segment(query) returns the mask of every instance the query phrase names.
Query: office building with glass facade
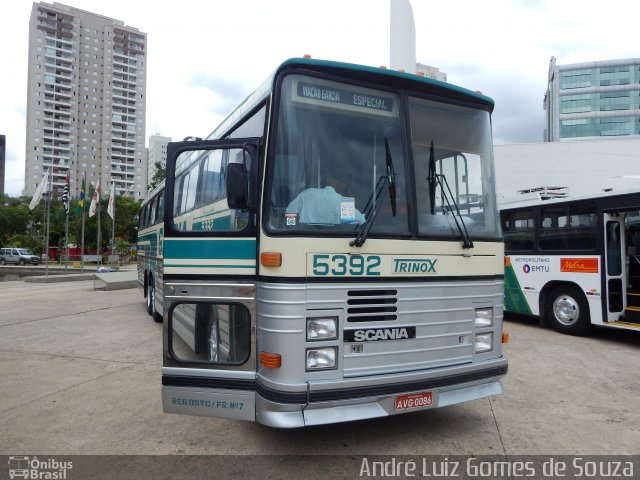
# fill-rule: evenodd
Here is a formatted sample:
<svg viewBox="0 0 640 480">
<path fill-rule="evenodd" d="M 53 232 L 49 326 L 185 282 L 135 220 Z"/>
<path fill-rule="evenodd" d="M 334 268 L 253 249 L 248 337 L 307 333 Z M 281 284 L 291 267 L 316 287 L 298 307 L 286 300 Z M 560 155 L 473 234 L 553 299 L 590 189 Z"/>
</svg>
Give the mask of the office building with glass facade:
<svg viewBox="0 0 640 480">
<path fill-rule="evenodd" d="M 640 138 L 640 58 L 600 61 L 566 65 L 556 65 L 556 58 L 552 56 L 549 69 L 548 86 L 544 100 L 544 108 L 546 112 L 546 127 L 543 139 L 548 142 L 587 139 L 591 140 L 611 137 Z"/>
</svg>

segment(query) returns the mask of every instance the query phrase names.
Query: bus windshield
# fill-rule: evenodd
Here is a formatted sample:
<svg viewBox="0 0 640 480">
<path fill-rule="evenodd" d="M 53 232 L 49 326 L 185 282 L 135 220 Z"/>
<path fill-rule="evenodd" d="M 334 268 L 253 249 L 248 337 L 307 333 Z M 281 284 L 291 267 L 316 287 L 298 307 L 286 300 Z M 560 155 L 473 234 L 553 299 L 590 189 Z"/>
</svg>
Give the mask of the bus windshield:
<svg viewBox="0 0 640 480">
<path fill-rule="evenodd" d="M 472 236 L 495 238 L 499 235 L 496 211 L 491 145 L 490 117 L 487 111 L 413 98 L 409 99 L 409 109 L 415 178 L 406 169 L 408 156 L 402 134 L 402 110 L 399 96 L 392 92 L 367 88 L 299 75 L 288 75 L 282 83 L 271 184 L 267 189 L 267 227 L 270 232 L 332 236 L 336 235 L 355 235 L 367 220 L 368 215 L 374 216 L 369 236 L 389 237 L 424 236 L 459 236 L 454 215 L 458 215 Z M 430 184 L 428 177 L 430 161 L 442 182 Z M 415 188 L 417 206 L 410 209 L 410 188 Z M 410 215 L 417 215 L 417 232 L 410 231 Z M 435 154 L 430 158 L 431 143 Z M 451 195 L 445 189 L 445 180 Z M 454 204 L 461 212 L 456 214 Z"/>
<path fill-rule="evenodd" d="M 276 147 L 269 206 L 268 228 L 273 231 L 317 233 L 354 235 L 365 221 L 366 206 L 375 204 L 376 187 L 387 175 L 387 144 L 395 169 L 396 207 L 394 216 L 388 190 L 378 192 L 385 198 L 378 200 L 376 219 L 370 233 L 386 235 L 407 235 L 409 231 L 407 208 L 407 192 L 398 95 L 391 93 L 297 75 L 290 75 L 283 80 Z"/>
<path fill-rule="evenodd" d="M 419 234 L 427 236 L 455 234 L 457 227 L 453 219 L 456 207 L 470 236 L 496 238 L 499 234 L 497 208 L 495 200 L 495 180 L 493 167 L 490 116 L 488 111 L 410 97 L 409 108 L 415 177 L 415 183 Z M 438 182 L 430 181 L 430 177 L 438 177 Z"/>
</svg>

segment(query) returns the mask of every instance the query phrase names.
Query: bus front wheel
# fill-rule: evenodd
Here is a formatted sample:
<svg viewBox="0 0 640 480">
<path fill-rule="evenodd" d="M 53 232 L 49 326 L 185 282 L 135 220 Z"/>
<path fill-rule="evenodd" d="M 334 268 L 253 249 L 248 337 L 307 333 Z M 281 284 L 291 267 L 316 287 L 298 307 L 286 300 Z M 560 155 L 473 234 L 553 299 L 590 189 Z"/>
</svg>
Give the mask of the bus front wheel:
<svg viewBox="0 0 640 480">
<path fill-rule="evenodd" d="M 554 288 L 547 296 L 545 308 L 546 317 L 554 329 L 562 333 L 573 335 L 582 335 L 587 333 L 590 327 L 590 318 L 587 301 L 583 293 L 574 287 L 568 285 Z"/>
</svg>

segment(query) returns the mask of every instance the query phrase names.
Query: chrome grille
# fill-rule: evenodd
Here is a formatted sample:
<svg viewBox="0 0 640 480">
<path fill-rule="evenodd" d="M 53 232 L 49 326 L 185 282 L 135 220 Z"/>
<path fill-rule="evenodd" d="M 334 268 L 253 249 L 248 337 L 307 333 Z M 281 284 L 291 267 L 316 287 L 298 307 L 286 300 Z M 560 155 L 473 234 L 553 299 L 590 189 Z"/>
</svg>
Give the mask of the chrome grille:
<svg viewBox="0 0 640 480">
<path fill-rule="evenodd" d="M 348 322 L 392 321 L 397 320 L 397 290 L 386 290 L 378 289 L 376 290 L 351 290 L 347 292 L 347 318 Z"/>
</svg>

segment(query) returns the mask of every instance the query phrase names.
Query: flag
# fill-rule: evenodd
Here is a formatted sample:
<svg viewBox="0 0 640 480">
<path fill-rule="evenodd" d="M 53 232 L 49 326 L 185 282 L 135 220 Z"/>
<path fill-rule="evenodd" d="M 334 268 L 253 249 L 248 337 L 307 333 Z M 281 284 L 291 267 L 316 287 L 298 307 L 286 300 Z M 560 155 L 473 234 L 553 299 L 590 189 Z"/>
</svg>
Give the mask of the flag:
<svg viewBox="0 0 640 480">
<path fill-rule="evenodd" d="M 76 207 L 76 213 L 81 214 L 85 213 L 84 212 L 84 201 L 85 197 L 86 185 L 85 186 L 86 181 L 85 179 L 86 173 L 83 174 L 83 175 L 80 192 L 78 199 L 78 203 Z"/>
<path fill-rule="evenodd" d="M 44 191 L 47 186 L 49 175 L 49 171 L 48 169 L 43 178 L 37 188 L 31 201 L 29 205 L 29 209 L 32 210 L 38 205 L 41 199 L 42 195 Z"/>
<path fill-rule="evenodd" d="M 99 204 L 100 190 L 100 185 L 99 187 L 100 180 L 97 180 L 89 210 L 89 217 L 93 217 L 96 213 L 97 208 Z"/>
<path fill-rule="evenodd" d="M 115 182 L 112 182 L 111 190 L 109 198 L 107 212 L 112 219 L 113 221 L 114 219 L 114 213 L 115 191 Z"/>
<path fill-rule="evenodd" d="M 69 177 L 68 173 L 67 173 L 63 190 L 62 198 L 65 215 L 69 215 Z"/>
</svg>

